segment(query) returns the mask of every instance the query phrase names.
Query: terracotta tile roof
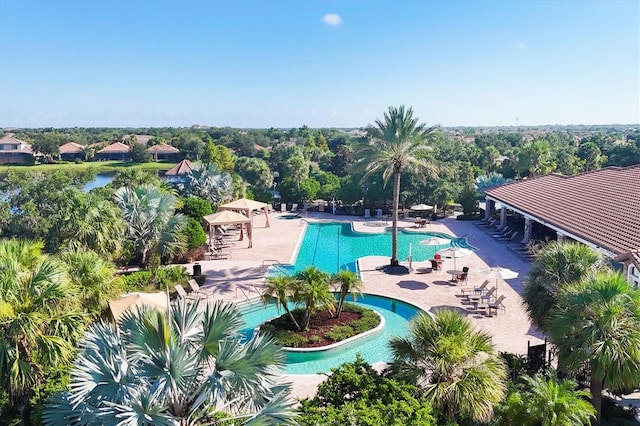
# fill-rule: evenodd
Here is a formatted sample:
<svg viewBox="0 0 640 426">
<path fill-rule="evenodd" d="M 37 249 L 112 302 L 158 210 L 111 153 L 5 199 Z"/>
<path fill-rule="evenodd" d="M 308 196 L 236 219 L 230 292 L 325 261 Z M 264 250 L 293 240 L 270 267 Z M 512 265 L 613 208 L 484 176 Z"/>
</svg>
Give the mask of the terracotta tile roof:
<svg viewBox="0 0 640 426">
<path fill-rule="evenodd" d="M 84 150 L 84 146 L 80 144 L 73 142 L 69 142 L 60 146 L 59 149 L 60 154 L 65 154 L 78 153 L 83 151 Z"/>
<path fill-rule="evenodd" d="M 147 149 L 147 152 L 154 154 L 171 154 L 180 153 L 179 149 L 165 143 L 160 143 L 162 144 L 154 145 Z"/>
<path fill-rule="evenodd" d="M 623 168 L 619 167 L 610 167 L 573 176 L 551 174 L 510 183 L 487 190 L 485 194 L 493 199 L 513 207 L 531 216 L 583 239 L 616 254 L 636 251 L 640 249 L 640 164 Z"/>
<path fill-rule="evenodd" d="M 16 138 L 12 135 L 7 135 L 0 139 L 0 152 L 7 153 L 14 153 L 33 154 L 33 151 L 30 145 L 26 142 Z M 18 145 L 17 149 L 5 149 L 3 145 Z"/>
<path fill-rule="evenodd" d="M 628 260 L 635 264 L 638 269 L 640 269 L 640 249 L 634 251 L 623 253 L 615 257 L 615 260 L 620 262 L 624 262 Z"/>
<path fill-rule="evenodd" d="M 120 142 L 116 142 L 96 152 L 99 153 L 125 153 L 130 151 L 130 147 L 127 145 Z"/>
<path fill-rule="evenodd" d="M 193 163 L 186 159 L 184 159 L 177 164 L 172 168 L 165 172 L 165 176 L 166 175 L 172 176 L 185 174 L 187 173 L 195 167 Z"/>
<path fill-rule="evenodd" d="M 151 135 L 135 135 L 135 138 L 136 142 L 142 144 L 146 145 L 151 138 L 152 140 L 153 136 Z"/>
</svg>

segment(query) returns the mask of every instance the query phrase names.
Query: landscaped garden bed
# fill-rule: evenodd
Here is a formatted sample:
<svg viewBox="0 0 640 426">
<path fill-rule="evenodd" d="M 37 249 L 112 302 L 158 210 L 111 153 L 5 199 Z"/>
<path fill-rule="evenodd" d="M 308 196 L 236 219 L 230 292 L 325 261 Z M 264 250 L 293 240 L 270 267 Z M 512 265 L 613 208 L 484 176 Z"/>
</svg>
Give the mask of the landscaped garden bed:
<svg viewBox="0 0 640 426">
<path fill-rule="evenodd" d="M 334 317 L 332 313 L 326 310 L 315 313 L 311 318 L 308 329 L 304 330 L 297 330 L 287 313 L 266 323 L 261 326 L 261 331 L 271 333 L 280 345 L 287 347 L 302 348 L 314 348 L 326 346 L 342 341 L 375 328 L 380 324 L 380 316 L 372 310 L 352 304 L 345 303 L 342 311 L 339 317 Z M 304 309 L 296 309 L 291 312 L 300 323 L 304 315 Z"/>
</svg>

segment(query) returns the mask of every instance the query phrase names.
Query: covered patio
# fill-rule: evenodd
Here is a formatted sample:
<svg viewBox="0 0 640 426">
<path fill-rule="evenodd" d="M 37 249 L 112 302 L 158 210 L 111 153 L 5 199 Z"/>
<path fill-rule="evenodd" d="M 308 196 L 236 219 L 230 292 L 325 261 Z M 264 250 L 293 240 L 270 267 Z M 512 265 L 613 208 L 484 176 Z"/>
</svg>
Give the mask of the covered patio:
<svg viewBox="0 0 640 426">
<path fill-rule="evenodd" d="M 268 204 L 261 202 L 244 198 L 242 198 L 219 206 L 219 210 L 227 210 L 237 212 L 242 212 L 246 217 L 250 219 L 252 223 L 252 212 L 254 211 L 263 210 L 265 217 L 265 227 L 270 228 L 269 217 Z"/>
<path fill-rule="evenodd" d="M 244 240 L 244 229 L 246 226 L 246 231 L 249 242 L 248 248 L 252 248 L 252 226 L 251 219 L 238 213 L 228 210 L 225 210 L 209 215 L 203 217 L 203 221 L 208 224 L 209 232 L 209 241 L 214 241 L 214 231 L 216 226 L 239 225 L 240 231 L 239 241 Z"/>
</svg>

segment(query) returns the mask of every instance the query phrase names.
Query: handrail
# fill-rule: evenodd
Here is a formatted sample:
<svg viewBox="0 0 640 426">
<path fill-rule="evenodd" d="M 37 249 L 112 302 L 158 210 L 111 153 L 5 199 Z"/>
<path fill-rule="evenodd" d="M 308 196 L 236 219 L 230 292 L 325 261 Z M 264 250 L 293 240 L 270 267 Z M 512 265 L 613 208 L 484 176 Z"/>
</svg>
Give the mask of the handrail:
<svg viewBox="0 0 640 426">
<path fill-rule="evenodd" d="M 241 287 L 236 287 L 236 299 L 238 299 L 238 290 L 240 290 L 244 296 L 247 301 L 251 301 L 251 300 L 244 291 Z"/>
</svg>

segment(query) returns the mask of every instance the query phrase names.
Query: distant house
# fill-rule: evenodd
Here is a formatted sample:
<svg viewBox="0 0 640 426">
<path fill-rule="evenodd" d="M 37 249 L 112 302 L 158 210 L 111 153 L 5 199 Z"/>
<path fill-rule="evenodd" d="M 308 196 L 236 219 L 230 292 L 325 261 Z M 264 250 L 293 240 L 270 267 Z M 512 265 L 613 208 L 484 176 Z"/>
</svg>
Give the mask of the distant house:
<svg viewBox="0 0 640 426">
<path fill-rule="evenodd" d="M 73 142 L 69 142 L 60 146 L 59 149 L 60 159 L 66 161 L 73 161 L 76 159 L 86 160 L 86 153 L 83 145 Z"/>
<path fill-rule="evenodd" d="M 34 152 L 29 144 L 10 135 L 8 135 L 0 139 L 0 164 L 32 164 L 34 160 Z"/>
<path fill-rule="evenodd" d="M 96 152 L 96 159 L 102 161 L 110 160 L 131 161 L 131 148 L 127 145 L 120 142 L 116 142 Z"/>
<path fill-rule="evenodd" d="M 155 161 L 162 160 L 166 160 L 170 161 L 172 160 L 176 161 L 180 153 L 178 149 L 172 146 L 165 143 L 161 143 L 150 147 L 147 150 L 152 156 Z"/>
</svg>

